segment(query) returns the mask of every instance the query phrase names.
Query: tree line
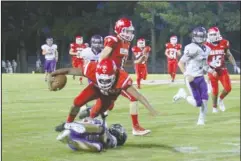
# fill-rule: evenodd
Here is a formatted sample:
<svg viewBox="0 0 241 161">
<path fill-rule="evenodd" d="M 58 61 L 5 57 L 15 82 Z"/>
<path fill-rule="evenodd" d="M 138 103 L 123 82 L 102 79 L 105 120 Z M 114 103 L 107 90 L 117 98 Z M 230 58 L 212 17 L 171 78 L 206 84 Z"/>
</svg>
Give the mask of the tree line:
<svg viewBox="0 0 241 161">
<path fill-rule="evenodd" d="M 75 35 L 80 34 L 84 36 L 84 40 L 88 41 L 93 34 L 99 34 L 103 36 L 113 33 L 114 22 L 121 17 L 126 17 L 131 18 L 135 27 L 135 38 L 133 43 L 136 43 L 136 39 L 140 37 L 146 38 L 148 44 L 152 46 L 151 63 L 154 68 L 157 58 L 164 58 L 165 43 L 168 41 L 170 36 L 176 34 L 179 38 L 179 42 L 184 45 L 190 42 L 189 34 L 193 28 L 200 25 L 208 28 L 212 26 L 218 26 L 223 36 L 228 38 L 233 48 L 238 52 L 240 51 L 240 2 L 100 2 L 102 3 L 94 2 L 26 2 L 2 2 L 2 57 L 5 58 L 8 52 L 10 47 L 16 49 L 20 66 L 23 73 L 27 68 L 27 56 L 33 52 L 29 51 L 36 51 L 40 55 L 40 46 L 44 41 L 46 36 L 52 35 L 59 46 L 60 56 L 60 60 L 64 58 L 67 54 L 69 42 L 73 41 Z M 234 56 L 238 56 L 239 53 L 234 52 Z"/>
</svg>

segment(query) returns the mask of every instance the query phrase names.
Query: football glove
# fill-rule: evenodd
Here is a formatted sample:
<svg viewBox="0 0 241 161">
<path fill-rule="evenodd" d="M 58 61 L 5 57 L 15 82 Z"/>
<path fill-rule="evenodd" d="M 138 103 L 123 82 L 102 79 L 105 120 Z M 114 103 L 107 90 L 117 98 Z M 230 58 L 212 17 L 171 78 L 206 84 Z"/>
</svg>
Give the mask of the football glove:
<svg viewBox="0 0 241 161">
<path fill-rule="evenodd" d="M 236 73 L 240 74 L 240 68 L 236 65 L 232 66 L 234 67 L 234 73 Z"/>
</svg>

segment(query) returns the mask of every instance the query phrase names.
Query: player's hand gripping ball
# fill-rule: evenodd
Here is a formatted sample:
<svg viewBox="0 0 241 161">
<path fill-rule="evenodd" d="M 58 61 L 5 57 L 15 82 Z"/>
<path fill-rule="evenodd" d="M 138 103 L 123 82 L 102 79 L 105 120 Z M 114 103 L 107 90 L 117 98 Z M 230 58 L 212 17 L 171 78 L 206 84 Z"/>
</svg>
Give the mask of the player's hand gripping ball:
<svg viewBox="0 0 241 161">
<path fill-rule="evenodd" d="M 60 90 L 65 87 L 65 86 L 67 82 L 67 77 L 64 75 L 58 75 L 54 77 L 53 77 L 50 84 L 50 90 L 52 91 L 56 91 Z"/>
</svg>

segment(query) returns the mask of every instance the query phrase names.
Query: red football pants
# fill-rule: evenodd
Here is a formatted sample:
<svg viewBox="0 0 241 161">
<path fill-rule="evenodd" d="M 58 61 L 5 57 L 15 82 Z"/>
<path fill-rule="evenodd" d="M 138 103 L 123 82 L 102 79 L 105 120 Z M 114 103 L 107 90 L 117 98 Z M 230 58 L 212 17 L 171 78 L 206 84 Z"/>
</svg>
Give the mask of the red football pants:
<svg viewBox="0 0 241 161">
<path fill-rule="evenodd" d="M 221 70 L 217 72 L 217 76 L 215 77 L 210 73 L 208 73 L 208 76 L 210 80 L 212 88 L 212 91 L 213 95 L 217 96 L 219 91 L 218 82 L 219 81 L 220 81 L 223 87 L 226 92 L 230 92 L 231 90 L 231 82 L 228 71 L 225 67 L 225 69 L 221 69 Z"/>
<path fill-rule="evenodd" d="M 118 96 L 119 95 L 113 96 L 109 96 L 103 95 L 97 87 L 95 87 L 94 83 L 90 83 L 74 100 L 74 106 L 77 107 L 81 107 L 87 103 L 93 100 L 97 99 L 96 102 L 92 108 L 91 107 L 90 113 L 90 117 L 93 118 L 97 117 L 100 114 L 106 111 L 107 110 L 112 110 L 114 106 L 114 103 Z"/>
<path fill-rule="evenodd" d="M 135 64 L 135 69 L 137 77 L 137 79 L 141 79 L 146 80 L 147 75 L 148 73 L 147 69 L 147 65 L 145 64 Z"/>
<path fill-rule="evenodd" d="M 81 66 L 83 66 L 83 61 L 84 63 L 83 59 L 78 58 L 76 57 L 72 57 L 72 66 L 73 68 L 77 68 Z"/>
<path fill-rule="evenodd" d="M 174 73 L 175 75 L 177 71 L 177 61 L 175 60 L 171 60 L 173 61 L 168 61 L 168 73 L 170 74 Z"/>
</svg>

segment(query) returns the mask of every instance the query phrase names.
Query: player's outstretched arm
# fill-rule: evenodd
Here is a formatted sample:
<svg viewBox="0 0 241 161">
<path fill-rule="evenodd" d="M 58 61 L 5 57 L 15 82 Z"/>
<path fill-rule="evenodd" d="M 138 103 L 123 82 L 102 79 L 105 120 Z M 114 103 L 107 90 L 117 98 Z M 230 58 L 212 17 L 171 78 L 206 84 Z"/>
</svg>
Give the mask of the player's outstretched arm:
<svg viewBox="0 0 241 161">
<path fill-rule="evenodd" d="M 59 75 L 70 75 L 83 76 L 82 71 L 80 68 L 61 68 L 63 69 L 59 69 L 51 73 L 50 76 L 53 77 Z"/>
<path fill-rule="evenodd" d="M 104 59 L 110 56 L 111 52 L 112 52 L 112 48 L 108 46 L 105 46 L 101 53 L 100 52 L 99 62 Z"/>
<path fill-rule="evenodd" d="M 150 105 L 149 101 L 140 93 L 132 86 L 131 86 L 125 90 L 129 93 L 142 103 L 147 109 L 151 114 L 151 115 L 155 116 L 159 114 L 158 113 L 152 106 L 153 105 Z"/>
<path fill-rule="evenodd" d="M 234 72 L 236 73 L 237 71 L 238 75 L 240 73 L 240 69 L 237 65 L 235 60 L 231 52 L 230 53 L 230 49 L 227 49 L 226 53 L 226 57 L 227 56 L 229 60 L 232 64 L 234 68 Z"/>
</svg>

